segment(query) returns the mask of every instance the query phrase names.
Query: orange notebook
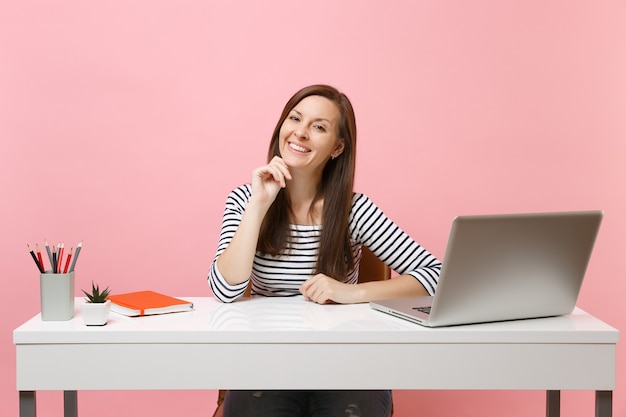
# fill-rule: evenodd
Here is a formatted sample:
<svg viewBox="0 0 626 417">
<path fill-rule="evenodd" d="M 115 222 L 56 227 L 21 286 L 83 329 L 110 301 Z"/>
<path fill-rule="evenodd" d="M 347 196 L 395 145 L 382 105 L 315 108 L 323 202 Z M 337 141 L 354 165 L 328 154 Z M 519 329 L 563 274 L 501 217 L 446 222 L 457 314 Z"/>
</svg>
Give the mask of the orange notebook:
<svg viewBox="0 0 626 417">
<path fill-rule="evenodd" d="M 111 310 L 118 313 L 128 316 L 139 316 L 160 314 L 191 311 L 193 310 L 193 303 L 173 297 L 152 291 L 140 291 L 114 295 L 110 295 L 106 298 L 111 301 Z"/>
</svg>

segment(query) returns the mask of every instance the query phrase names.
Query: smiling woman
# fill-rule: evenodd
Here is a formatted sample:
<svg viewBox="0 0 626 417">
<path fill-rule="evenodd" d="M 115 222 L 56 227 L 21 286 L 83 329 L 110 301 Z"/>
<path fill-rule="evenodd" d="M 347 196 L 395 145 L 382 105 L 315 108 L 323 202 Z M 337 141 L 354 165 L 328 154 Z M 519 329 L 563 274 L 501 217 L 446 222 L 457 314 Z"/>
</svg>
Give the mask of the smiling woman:
<svg viewBox="0 0 626 417">
<path fill-rule="evenodd" d="M 292 175 L 301 170 L 312 170 L 321 172 L 329 159 L 338 157 L 344 149 L 344 140 L 338 136 L 338 125 L 340 117 L 339 109 L 332 101 L 320 96 L 308 96 L 292 109 L 282 125 L 279 134 L 279 144 L 282 158 L 289 167 Z"/>
<path fill-rule="evenodd" d="M 250 284 L 252 295 L 271 296 L 302 296 L 306 300 L 317 303 L 359 303 L 376 299 L 415 295 L 434 294 L 442 264 L 390 220 L 368 197 L 353 191 L 356 147 L 356 128 L 354 111 L 348 97 L 328 85 L 313 85 L 300 90 L 287 103 L 275 128 L 269 145 L 268 163 L 252 171 L 252 181 L 233 190 L 228 197 L 217 251 L 209 271 L 209 282 L 215 296 L 223 302 L 232 302 L 242 297 Z M 276 415 L 276 410 L 291 409 L 291 415 L 314 416 L 344 415 L 349 408 L 351 416 L 388 417 L 391 411 L 391 390 L 370 391 L 227 391 L 224 404 L 224 416 L 251 416 Z M 400 275 L 392 280 L 359 282 L 360 262 L 365 247 Z"/>
<path fill-rule="evenodd" d="M 229 303 L 241 297 L 250 281 L 252 294 L 288 296 L 299 295 L 316 302 L 354 303 L 383 298 L 434 293 L 441 263 L 393 223 L 368 197 L 353 191 L 356 147 L 356 126 L 353 108 L 347 97 L 334 88 L 326 85 L 314 85 L 301 89 L 286 104 L 275 128 L 269 146 L 267 164 L 253 170 L 251 183 L 235 188 L 228 197 L 217 252 L 210 269 L 209 282 L 216 297 Z M 381 283 L 357 284 L 361 249 L 363 244 L 401 275 L 396 279 Z"/>
<path fill-rule="evenodd" d="M 251 171 L 285 152 L 276 150 L 266 159 L 271 134 L 287 100 L 301 87 L 323 80 L 344 90 L 354 106 L 359 127 L 355 190 L 364 192 L 397 224 L 432 252 L 443 257 L 451 220 L 455 215 L 602 208 L 607 214 L 581 291 L 580 307 L 618 328 L 626 328 L 626 308 L 621 298 L 626 290 L 626 264 L 621 253 L 626 245 L 626 124 L 623 117 L 626 106 L 626 2 L 573 0 L 535 1 L 503 0 L 393 1 L 344 1 L 288 2 L 244 2 L 212 0 L 61 1 L 0 1 L 0 111 L 0 228 L 5 280 L 4 315 L 1 325 L 0 366 L 9 377 L 0 379 L 0 415 L 17 416 L 14 347 L 7 335 L 40 309 L 38 280 L 24 243 L 45 238 L 90 242 L 76 289 L 104 277 L 115 290 L 158 289 L 177 295 L 201 296 L 211 292 L 204 278 L 217 249 L 227 246 L 243 214 L 255 216 L 247 194 Z M 393 392 L 397 416 L 439 416 L 476 414 L 499 417 L 506 408 L 512 417 L 539 414 L 545 394 L 538 391 L 398 391 Z M 184 403 L 186 417 L 204 417 L 214 392 L 178 391 L 95 391 L 80 392 L 80 406 L 106 402 L 108 407 L 90 407 L 90 417 L 108 417 L 113 409 L 124 415 L 177 415 Z M 257 294 L 301 296 L 291 274 L 281 274 L 284 257 L 258 254 L 249 277 Z M 593 395 L 563 391 L 562 415 L 583 417 L 593 409 Z M 341 215 L 332 192 L 341 193 L 343 179 L 328 176 L 331 183 L 318 209 Z M 51 415 L 58 404 L 58 393 L 47 391 L 37 395 L 39 415 Z M 293 242 L 294 264 L 312 268 L 313 260 L 325 261 Z M 233 285 L 216 280 L 213 286 L 221 301 L 235 300 Z M 326 165 L 350 174 L 348 149 Z M 614 395 L 614 416 L 626 416 L 626 395 Z M 626 381 L 626 360 L 616 360 L 618 386 Z M 626 356 L 626 342 L 617 345 L 617 358 Z M 362 231 L 366 227 L 357 215 L 351 226 Z M 354 210 L 368 207 L 359 194 Z M 331 247 L 342 248 L 342 241 L 329 239 Z M 114 263 L 108 252 L 120 247 Z M 293 225 L 294 233 L 305 233 L 303 226 Z M 337 133 L 350 147 L 350 137 Z M 269 232 L 278 225 L 268 221 Z M 350 126 L 339 120 L 338 129 Z"/>
</svg>

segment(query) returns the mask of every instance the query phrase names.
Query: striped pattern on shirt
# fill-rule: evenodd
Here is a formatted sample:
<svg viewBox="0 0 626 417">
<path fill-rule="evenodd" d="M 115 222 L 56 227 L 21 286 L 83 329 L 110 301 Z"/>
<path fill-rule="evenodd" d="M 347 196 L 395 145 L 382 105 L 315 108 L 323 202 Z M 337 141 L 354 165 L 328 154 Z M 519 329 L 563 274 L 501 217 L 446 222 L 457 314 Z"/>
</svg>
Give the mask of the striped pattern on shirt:
<svg viewBox="0 0 626 417">
<path fill-rule="evenodd" d="M 356 267 L 349 273 L 345 283 L 358 283 L 362 244 L 366 246 L 389 267 L 399 274 L 409 274 L 416 278 L 432 296 L 435 292 L 441 268 L 441 262 L 417 243 L 392 221 L 364 194 L 355 193 L 353 199 L 349 220 L 349 228 Z M 321 225 L 290 225 L 290 245 L 278 257 L 256 252 L 250 277 L 252 294 L 268 296 L 294 296 L 300 294 L 298 290 L 302 283 L 313 276 L 320 242 Z M 245 292 L 248 281 L 235 285 L 228 284 L 217 267 L 217 259 L 230 243 L 242 218 L 245 208 L 251 197 L 251 186 L 247 184 L 239 187 L 232 191 L 227 198 L 217 250 L 209 271 L 208 282 L 216 298 L 224 302 L 231 302 L 242 296 Z"/>
</svg>

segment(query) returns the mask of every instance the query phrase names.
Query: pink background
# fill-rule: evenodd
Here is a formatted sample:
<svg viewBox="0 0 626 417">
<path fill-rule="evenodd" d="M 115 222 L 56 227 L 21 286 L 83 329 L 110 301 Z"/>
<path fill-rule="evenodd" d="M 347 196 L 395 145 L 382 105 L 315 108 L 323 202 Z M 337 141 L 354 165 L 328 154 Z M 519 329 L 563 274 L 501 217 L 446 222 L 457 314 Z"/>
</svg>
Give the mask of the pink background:
<svg viewBox="0 0 626 417">
<path fill-rule="evenodd" d="M 359 134 L 357 189 L 370 195 L 397 223 L 438 256 L 442 257 L 452 217 L 459 214 L 590 209 L 603 209 L 606 215 L 578 305 L 619 329 L 626 326 L 624 299 L 626 208 L 626 2 L 573 0 L 535 1 L 500 0 L 394 1 L 239 2 L 186 0 L 63 1 L 23 0 L 0 4 L 0 250 L 3 268 L 0 345 L 0 415 L 18 415 L 12 330 L 39 311 L 38 275 L 25 244 L 64 241 L 68 247 L 85 240 L 77 271 L 77 295 L 94 280 L 120 293 L 147 288 L 183 296 L 209 296 L 206 275 L 215 247 L 225 198 L 228 190 L 248 180 L 252 169 L 263 162 L 269 137 L 285 101 L 301 86 L 318 82 L 334 84 L 349 95 L 356 109 Z M 498 416 L 511 405 L 510 416 L 541 415 L 544 411 L 543 392 L 395 392 L 396 416 Z M 80 392 L 79 407 L 90 416 L 208 416 L 213 406 L 215 391 L 189 392 Z M 563 415 L 580 416 L 593 414 L 593 393 L 563 392 Z M 614 416 L 626 415 L 623 387 L 626 371 L 623 342 L 618 347 Z M 62 394 L 56 392 L 39 392 L 39 417 L 56 416 L 60 411 Z"/>
</svg>

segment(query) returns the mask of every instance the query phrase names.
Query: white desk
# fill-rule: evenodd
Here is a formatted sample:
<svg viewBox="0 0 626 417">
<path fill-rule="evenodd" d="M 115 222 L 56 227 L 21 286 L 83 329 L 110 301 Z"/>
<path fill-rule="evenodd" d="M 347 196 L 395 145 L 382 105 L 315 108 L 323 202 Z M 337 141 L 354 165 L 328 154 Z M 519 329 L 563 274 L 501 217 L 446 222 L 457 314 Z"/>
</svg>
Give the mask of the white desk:
<svg viewBox="0 0 626 417">
<path fill-rule="evenodd" d="M 38 314 L 15 330 L 17 388 L 20 392 L 20 417 L 34 417 L 36 413 L 35 392 L 39 390 L 60 390 L 65 392 L 65 416 L 77 416 L 77 390 L 278 389 L 344 389 L 547 390 L 547 413 L 550 417 L 559 416 L 560 390 L 596 390 L 596 417 L 609 417 L 612 413 L 612 392 L 615 386 L 615 365 L 618 331 L 581 310 L 567 316 L 543 319 L 429 329 L 371 310 L 368 305 L 317 305 L 298 298 L 254 298 L 230 304 L 222 304 L 211 298 L 182 297 L 194 302 L 196 311 L 159 316 L 130 318 L 112 313 L 108 325 L 101 327 L 88 327 L 83 324 L 79 309 L 82 299 L 76 299 L 77 312 L 74 319 L 63 322 L 42 322 Z M 274 366 L 278 363 L 299 363 L 302 357 L 324 357 L 324 368 L 312 362 L 303 378 L 302 367 Z M 95 375 L 88 371 L 94 362 L 108 364 Z M 234 362 L 238 363 L 237 372 L 232 372 Z M 327 374 L 329 368 L 341 373 Z"/>
</svg>

